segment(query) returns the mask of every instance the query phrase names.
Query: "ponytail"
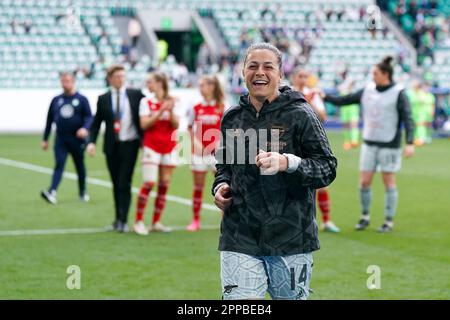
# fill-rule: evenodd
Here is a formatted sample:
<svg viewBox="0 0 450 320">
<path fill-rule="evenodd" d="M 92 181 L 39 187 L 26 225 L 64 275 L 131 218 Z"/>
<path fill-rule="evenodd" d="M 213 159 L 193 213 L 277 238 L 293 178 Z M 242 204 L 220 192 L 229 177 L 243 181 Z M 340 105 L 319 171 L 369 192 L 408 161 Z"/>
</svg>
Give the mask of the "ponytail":
<svg viewBox="0 0 450 320">
<path fill-rule="evenodd" d="M 389 79 L 392 83 L 393 79 L 393 73 L 394 71 L 392 63 L 394 59 L 393 58 L 392 56 L 386 56 L 381 62 L 377 64 L 376 65 L 377 68 L 384 73 L 386 73 L 389 75 Z"/>
</svg>

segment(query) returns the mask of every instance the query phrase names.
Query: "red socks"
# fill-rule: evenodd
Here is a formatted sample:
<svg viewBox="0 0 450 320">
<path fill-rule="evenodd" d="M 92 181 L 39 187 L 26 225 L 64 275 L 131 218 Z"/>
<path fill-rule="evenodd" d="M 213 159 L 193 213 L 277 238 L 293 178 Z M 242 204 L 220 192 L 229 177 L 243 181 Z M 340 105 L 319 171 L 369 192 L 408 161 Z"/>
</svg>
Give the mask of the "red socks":
<svg viewBox="0 0 450 320">
<path fill-rule="evenodd" d="M 168 190 L 168 184 L 160 183 L 159 182 L 157 197 L 155 201 L 155 205 L 153 219 L 152 224 L 153 224 L 157 223 L 160 219 L 165 206 L 167 190 Z"/>
<path fill-rule="evenodd" d="M 330 219 L 330 204 L 329 193 L 327 189 L 321 189 L 317 191 L 318 203 L 320 209 L 322 214 L 322 219 L 323 223 L 327 223 Z"/>
<path fill-rule="evenodd" d="M 199 220 L 200 218 L 200 214 L 202 203 L 202 195 L 204 187 L 203 185 L 196 185 L 194 186 L 193 197 L 193 214 L 194 220 Z"/>
<path fill-rule="evenodd" d="M 143 221 L 143 219 L 149 195 L 153 187 L 154 183 L 152 182 L 145 182 L 142 186 L 140 190 L 137 203 L 136 222 L 141 221 Z"/>
</svg>

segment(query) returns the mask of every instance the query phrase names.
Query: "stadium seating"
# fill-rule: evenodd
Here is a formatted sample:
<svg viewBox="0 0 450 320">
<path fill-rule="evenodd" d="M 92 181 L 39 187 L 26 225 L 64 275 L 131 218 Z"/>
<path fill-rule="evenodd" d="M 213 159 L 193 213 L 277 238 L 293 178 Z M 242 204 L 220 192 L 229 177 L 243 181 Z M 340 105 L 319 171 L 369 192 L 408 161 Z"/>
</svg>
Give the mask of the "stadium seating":
<svg viewBox="0 0 450 320">
<path fill-rule="evenodd" d="M 333 10 L 337 12 L 352 7 L 357 10 L 372 3 L 370 0 L 326 0 L 274 1 L 230 0 L 226 2 L 215 0 L 99 0 L 95 1 L 83 0 L 46 1 L 42 0 L 6 0 L 1 3 L 0 22 L 0 87 L 53 87 L 57 85 L 57 72 L 63 69 L 82 69 L 90 71 L 88 76 L 79 71 L 80 87 L 101 88 L 105 83 L 104 66 L 120 59 L 121 38 L 112 18 L 114 14 L 128 14 L 143 8 L 150 9 L 187 9 L 211 12 L 230 49 L 239 50 L 241 31 L 250 28 L 259 28 L 276 26 L 286 28 L 290 41 L 295 39 L 295 30 L 307 27 L 317 27 L 314 13 L 318 11 Z M 349 66 L 350 75 L 356 80 L 365 80 L 369 66 L 387 54 L 396 55 L 397 41 L 389 32 L 384 38 L 379 31 L 374 40 L 367 30 L 367 21 L 352 20 L 344 16 L 340 21 L 334 17 L 319 24 L 323 31 L 310 56 L 309 64 L 322 74 L 322 86 L 331 87 L 337 70 L 343 65 Z M 140 85 L 145 77 L 145 72 L 150 64 L 148 56 L 144 56 L 128 75 L 134 85 Z M 268 15 L 261 19 L 260 11 L 269 7 L 274 13 L 278 5 L 282 8 L 281 13 L 277 12 L 275 21 Z M 23 24 L 30 20 L 31 28 L 27 33 Z M 14 33 L 12 25 L 13 20 L 18 24 Z"/>
<path fill-rule="evenodd" d="M 411 38 L 418 51 L 418 61 L 422 72 L 425 76 L 426 80 L 430 81 L 433 85 L 443 88 L 450 88 L 450 81 L 449 70 L 450 56 L 449 52 L 450 46 L 449 36 L 450 20 L 450 7 L 447 0 L 425 1 L 417 1 L 413 10 L 410 6 L 412 0 L 405 0 L 403 6 L 397 1 L 390 0 L 386 2 L 386 10 Z M 419 18 L 420 11 L 424 14 Z"/>
<path fill-rule="evenodd" d="M 0 81 L 0 87 L 8 88 L 27 87 L 58 87 L 58 72 L 64 70 L 84 70 L 88 72 L 93 71 L 89 77 L 79 72 L 79 85 L 83 88 L 102 88 L 105 83 L 105 76 L 104 67 L 110 63 L 118 60 L 122 41 L 114 24 L 110 11 L 112 5 L 119 5 L 105 1 L 98 1 L 94 3 L 87 1 L 44 1 L 40 0 L 12 1 L 2 1 L 0 15 Z M 137 64 L 131 75 L 132 82 L 137 80 L 142 81 L 146 69 L 143 63 L 149 63 L 145 56 L 141 63 Z M 31 28 L 26 32 L 25 25 L 28 20 Z M 16 24 L 13 30 L 13 20 Z"/>
</svg>

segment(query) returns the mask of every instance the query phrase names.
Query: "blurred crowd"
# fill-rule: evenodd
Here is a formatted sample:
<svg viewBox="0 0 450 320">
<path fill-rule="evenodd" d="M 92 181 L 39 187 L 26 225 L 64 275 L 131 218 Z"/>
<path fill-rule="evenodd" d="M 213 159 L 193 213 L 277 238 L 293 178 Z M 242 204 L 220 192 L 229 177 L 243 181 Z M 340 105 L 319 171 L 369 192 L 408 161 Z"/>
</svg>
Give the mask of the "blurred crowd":
<svg viewBox="0 0 450 320">
<path fill-rule="evenodd" d="M 438 0 L 402 0 L 398 1 L 378 0 L 378 5 L 382 8 L 390 12 L 397 22 L 411 38 L 414 45 L 418 52 L 418 62 L 420 66 L 427 58 L 433 62 L 434 58 L 434 52 L 436 48 L 443 47 L 450 48 L 450 17 L 445 15 L 440 9 Z"/>
<path fill-rule="evenodd" d="M 293 27 L 288 25 L 281 26 L 277 18 L 283 16 L 283 7 L 279 4 L 269 5 L 258 11 L 252 12 L 242 10 L 238 12 L 238 19 L 248 19 L 251 15 L 254 19 L 256 14 L 260 20 L 267 22 L 263 28 L 243 28 L 240 33 L 238 48 L 221 54 L 219 58 L 215 60 L 204 46 L 200 49 L 197 67 L 197 74 L 216 72 L 220 74 L 225 86 L 232 92 L 238 94 L 244 90 L 241 77 L 242 65 L 242 57 L 251 43 L 263 41 L 273 44 L 283 53 L 283 60 L 284 74 L 288 78 L 296 66 L 307 64 L 313 50 L 317 45 L 326 29 L 325 22 L 344 21 L 366 23 L 372 14 L 366 6 L 356 7 L 350 6 L 340 11 L 322 6 L 316 10 L 305 13 L 305 25 Z M 407 60 L 409 52 L 399 42 L 396 51 L 396 60 L 403 69 L 408 70 Z M 381 37 L 385 38 L 389 32 L 387 28 L 375 28 L 367 28 L 373 39 L 377 39 L 377 32 L 381 32 Z M 319 67 L 316 71 L 320 79 L 322 73 Z M 340 69 L 335 78 L 339 78 L 342 71 Z M 208 15 L 213 16 L 212 11 Z"/>
<path fill-rule="evenodd" d="M 283 7 L 279 4 L 269 4 L 258 11 L 242 10 L 238 12 L 238 19 L 246 19 L 257 15 L 259 19 L 266 22 L 264 27 L 244 28 L 240 31 L 239 42 L 238 46 L 215 56 L 205 43 L 201 45 L 197 53 L 197 59 L 193 70 L 189 70 L 187 65 L 181 61 L 177 61 L 174 55 L 168 54 L 168 43 L 162 40 L 158 42 L 159 57 L 153 60 L 146 56 L 138 55 L 137 48 L 141 31 L 141 27 L 136 19 L 131 19 L 128 28 L 129 40 L 123 40 L 117 61 L 110 61 L 101 55 L 88 66 L 81 66 L 76 70 L 80 77 L 92 78 L 97 72 L 102 72 L 113 62 L 123 63 L 129 70 L 136 70 L 140 72 L 159 70 L 169 75 L 171 83 L 177 87 L 190 87 L 194 85 L 198 76 L 207 73 L 213 73 L 217 74 L 228 92 L 239 94 L 245 91 L 241 76 L 242 66 L 242 57 L 251 43 L 261 41 L 268 42 L 276 46 L 283 54 L 284 72 L 287 79 L 297 65 L 307 65 L 312 52 L 325 31 L 326 22 L 335 21 L 359 21 L 366 24 L 371 17 L 371 13 L 366 6 L 356 7 L 351 6 L 341 10 L 322 7 L 306 13 L 304 25 L 295 27 L 280 24 L 277 18 L 283 16 Z M 429 0 L 394 1 L 395 5 L 394 15 L 399 24 L 405 23 L 407 15 L 414 22 L 410 33 L 414 44 L 418 50 L 420 63 L 427 57 L 433 60 L 433 50 L 438 45 L 450 47 L 450 18 L 442 17 L 437 9 L 437 1 Z M 405 72 L 409 72 L 409 51 L 399 42 L 395 54 L 397 62 Z M 388 33 L 388 28 L 367 28 L 373 39 L 379 39 L 375 34 L 379 32 L 384 39 Z M 336 74 L 334 83 L 336 88 L 345 76 L 348 72 L 348 67 L 344 65 Z M 393 8 L 389 0 L 378 0 L 378 4 L 382 10 L 389 10 Z M 106 29 L 95 42 L 100 44 L 102 39 L 108 37 Z M 202 13 L 206 16 L 214 17 L 214 11 Z M 315 71 L 320 80 L 322 73 L 319 69 Z"/>
</svg>

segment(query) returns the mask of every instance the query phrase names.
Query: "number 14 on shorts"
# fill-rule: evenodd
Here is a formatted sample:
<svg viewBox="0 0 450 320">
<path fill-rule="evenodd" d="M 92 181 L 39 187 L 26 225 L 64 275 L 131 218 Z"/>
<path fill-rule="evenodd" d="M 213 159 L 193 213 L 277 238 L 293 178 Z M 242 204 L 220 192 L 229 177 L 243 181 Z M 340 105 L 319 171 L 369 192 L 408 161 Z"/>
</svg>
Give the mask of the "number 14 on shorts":
<svg viewBox="0 0 450 320">
<path fill-rule="evenodd" d="M 306 286 L 307 278 L 307 264 L 303 264 L 300 274 L 298 278 L 298 282 L 299 284 L 303 284 L 303 286 Z M 296 281 L 295 268 L 290 268 L 291 282 L 291 290 L 295 290 L 296 288 Z"/>
</svg>

